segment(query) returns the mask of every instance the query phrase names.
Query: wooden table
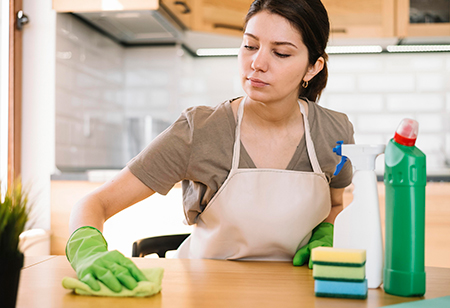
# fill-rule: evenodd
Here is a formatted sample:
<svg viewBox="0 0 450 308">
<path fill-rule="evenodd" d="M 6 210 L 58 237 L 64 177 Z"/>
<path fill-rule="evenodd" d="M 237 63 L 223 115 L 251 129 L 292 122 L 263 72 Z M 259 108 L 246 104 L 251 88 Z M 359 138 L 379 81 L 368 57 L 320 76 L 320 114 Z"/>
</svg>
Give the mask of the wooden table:
<svg viewBox="0 0 450 308">
<path fill-rule="evenodd" d="M 421 299 L 397 297 L 387 294 L 381 289 L 370 289 L 367 300 L 319 298 L 314 296 L 314 283 L 311 270 L 306 267 L 295 267 L 287 262 L 255 262 L 235 261 L 167 259 L 133 258 L 139 268 L 154 267 L 163 267 L 165 271 L 161 293 L 149 298 L 112 298 L 75 295 L 62 287 L 61 282 L 64 276 L 77 277 L 64 256 L 49 256 L 47 257 L 28 257 L 21 274 L 17 306 L 23 308 L 48 308 L 85 307 L 106 308 L 123 307 L 129 308 L 148 307 L 209 307 L 325 307 L 376 307 Z M 427 291 L 424 298 L 432 298 L 450 295 L 450 268 L 427 267 Z"/>
</svg>

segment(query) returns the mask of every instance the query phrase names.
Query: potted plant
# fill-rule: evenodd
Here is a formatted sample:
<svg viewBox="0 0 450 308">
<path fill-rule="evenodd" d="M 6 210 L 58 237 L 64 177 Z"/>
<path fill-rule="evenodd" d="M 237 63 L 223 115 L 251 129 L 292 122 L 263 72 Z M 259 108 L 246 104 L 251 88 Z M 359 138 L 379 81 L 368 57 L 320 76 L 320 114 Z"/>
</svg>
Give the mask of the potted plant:
<svg viewBox="0 0 450 308">
<path fill-rule="evenodd" d="M 0 192 L 0 283 L 0 290 L 1 306 L 6 308 L 15 307 L 19 282 L 21 268 L 23 267 L 24 256 L 19 247 L 19 235 L 24 231 L 26 223 L 29 219 L 28 194 L 24 192 L 20 181 L 16 181 L 4 194 Z"/>
</svg>

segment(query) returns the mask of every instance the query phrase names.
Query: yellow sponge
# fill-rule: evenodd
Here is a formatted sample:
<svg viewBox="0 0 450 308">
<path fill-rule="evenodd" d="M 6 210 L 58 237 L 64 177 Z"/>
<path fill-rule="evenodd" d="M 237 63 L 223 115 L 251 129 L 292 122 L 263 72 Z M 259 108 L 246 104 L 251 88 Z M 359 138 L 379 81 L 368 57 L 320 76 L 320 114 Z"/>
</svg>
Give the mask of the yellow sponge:
<svg viewBox="0 0 450 308">
<path fill-rule="evenodd" d="M 365 264 L 366 258 L 366 250 L 362 249 L 348 249 L 328 247 L 318 247 L 313 249 L 312 248 L 311 256 L 313 264 L 335 265 L 356 266 L 360 266 Z"/>
</svg>

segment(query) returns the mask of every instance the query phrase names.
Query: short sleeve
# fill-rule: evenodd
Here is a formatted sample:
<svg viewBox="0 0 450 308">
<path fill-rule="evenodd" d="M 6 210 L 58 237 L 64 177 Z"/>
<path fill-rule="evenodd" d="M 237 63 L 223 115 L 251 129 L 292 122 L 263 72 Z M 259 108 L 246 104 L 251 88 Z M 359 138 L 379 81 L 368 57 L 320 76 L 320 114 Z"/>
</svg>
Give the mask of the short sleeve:
<svg viewBox="0 0 450 308">
<path fill-rule="evenodd" d="M 126 165 L 134 175 L 147 186 L 158 193 L 166 195 L 175 184 L 185 178 L 189 163 L 192 143 L 192 132 L 191 127 L 185 113 L 183 113 L 173 124 L 158 136 L 142 151 Z"/>
</svg>

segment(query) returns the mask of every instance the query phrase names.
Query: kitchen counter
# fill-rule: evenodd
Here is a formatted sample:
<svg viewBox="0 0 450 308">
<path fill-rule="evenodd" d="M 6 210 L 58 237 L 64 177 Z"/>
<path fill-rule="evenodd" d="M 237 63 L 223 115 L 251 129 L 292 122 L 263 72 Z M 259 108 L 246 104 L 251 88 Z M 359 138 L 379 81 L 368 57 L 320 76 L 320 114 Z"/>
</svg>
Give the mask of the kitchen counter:
<svg viewBox="0 0 450 308">
<path fill-rule="evenodd" d="M 412 298 L 395 296 L 384 293 L 383 288 L 369 289 L 367 300 L 314 297 L 314 280 L 310 271 L 306 266 L 295 267 L 289 262 L 260 262 L 213 260 L 161 259 L 133 258 L 139 268 L 160 267 L 165 269 L 161 293 L 149 298 L 117 298 L 84 296 L 76 295 L 62 287 L 61 282 L 64 276 L 77 277 L 74 271 L 64 256 L 50 256 L 38 262 L 26 261 L 33 266 L 22 269 L 17 304 L 17 308 L 66 307 L 137 307 L 197 307 L 317 307 L 377 307 L 450 295 L 450 269 L 446 268 L 426 267 L 427 279 L 426 293 L 423 298 L 413 297 Z"/>
<path fill-rule="evenodd" d="M 155 195 L 127 209 L 111 218 L 105 225 L 106 236 L 110 246 L 120 250 L 126 255 L 131 256 L 132 242 L 140 238 L 157 235 L 175 233 L 184 233 L 189 232 L 189 227 L 183 224 L 183 211 L 181 205 L 181 191 L 180 186 L 176 186 L 167 196 Z M 426 189 L 426 214 L 425 265 L 430 266 L 450 268 L 450 222 L 450 182 L 428 182 Z M 69 236 L 68 223 L 71 209 L 74 204 L 85 195 L 100 186 L 102 182 L 74 181 L 51 181 L 51 222 L 52 228 L 51 253 L 57 255 L 63 255 L 66 242 Z M 378 182 L 378 188 L 382 229 L 384 233 L 384 183 Z M 351 186 L 344 191 L 344 204 L 349 205 L 352 199 L 352 188 Z M 116 235 L 121 230 L 129 230 L 128 234 Z M 144 219 L 147 223 L 143 223 Z"/>
</svg>

